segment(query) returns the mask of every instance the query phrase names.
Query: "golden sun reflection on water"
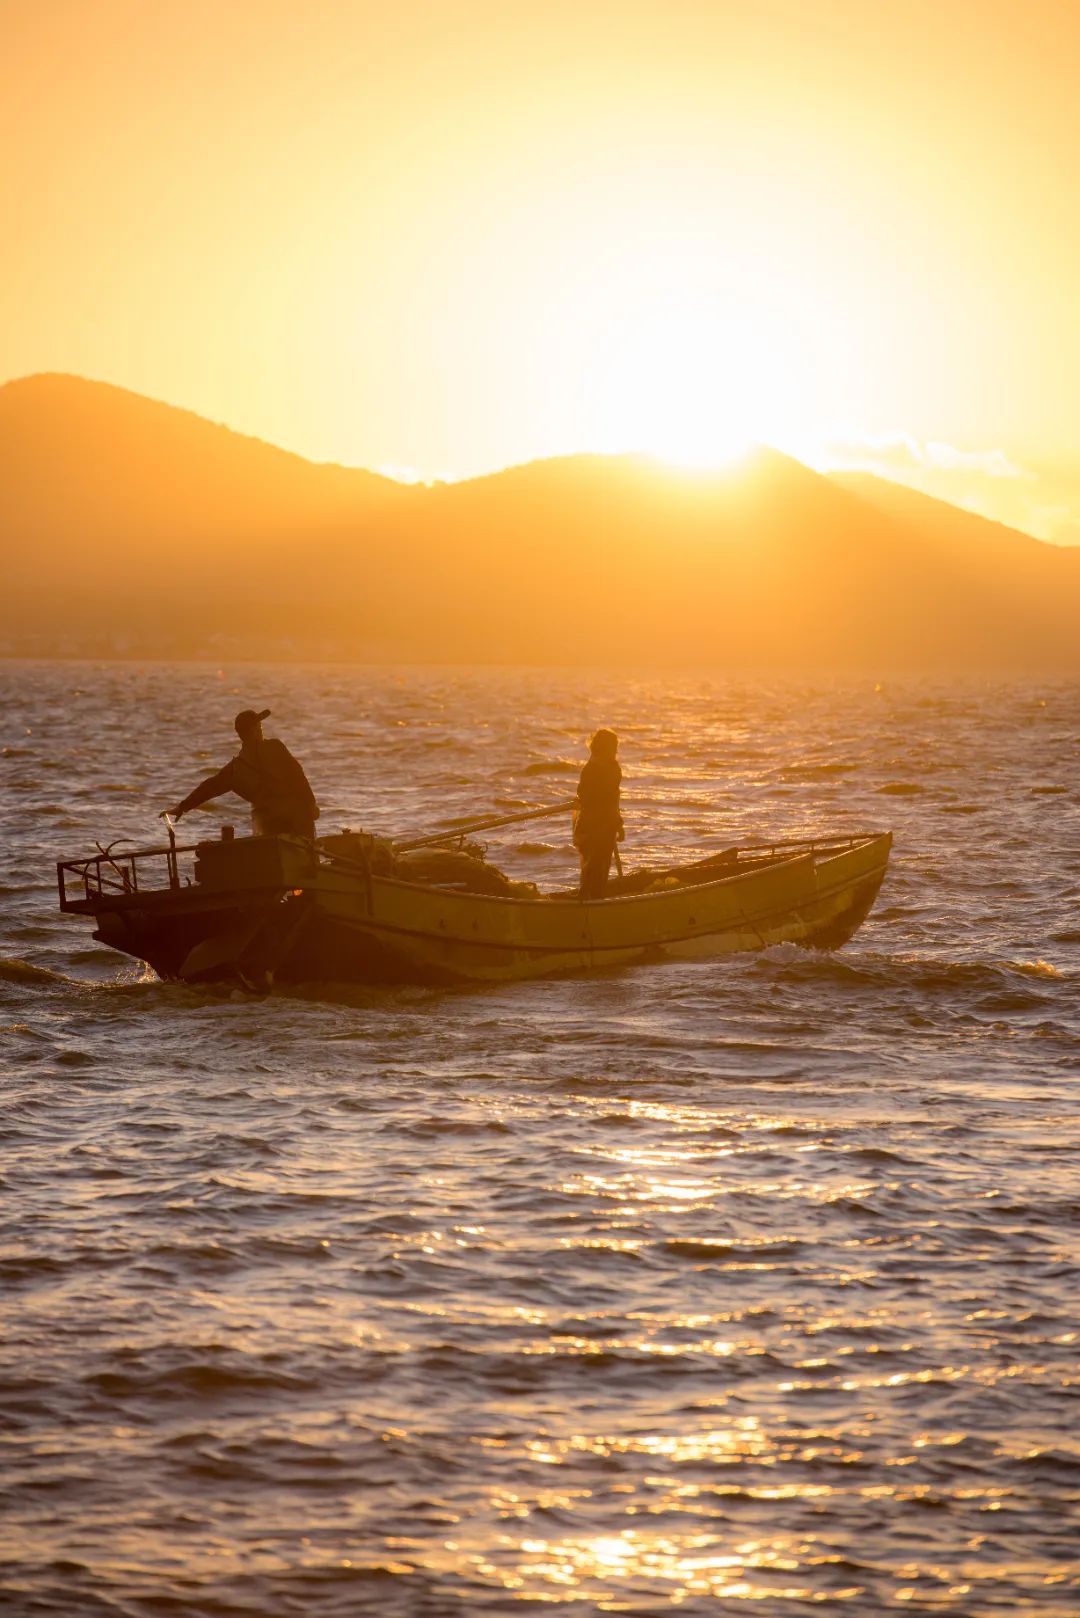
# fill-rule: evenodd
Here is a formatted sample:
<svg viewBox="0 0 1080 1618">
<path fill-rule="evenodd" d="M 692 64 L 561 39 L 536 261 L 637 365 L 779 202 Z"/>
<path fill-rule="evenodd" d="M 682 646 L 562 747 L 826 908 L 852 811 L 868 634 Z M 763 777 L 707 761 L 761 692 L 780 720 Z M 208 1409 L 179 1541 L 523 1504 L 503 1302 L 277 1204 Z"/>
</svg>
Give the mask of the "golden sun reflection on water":
<svg viewBox="0 0 1080 1618">
<path fill-rule="evenodd" d="M 684 1207 L 692 1202 L 704 1207 L 719 1190 L 712 1183 L 699 1180 L 666 1178 L 653 1174 L 636 1174 L 628 1172 L 618 1175 L 606 1175 L 598 1173 L 584 1173 L 559 1183 L 556 1189 L 564 1196 L 592 1196 L 629 1203 L 648 1203 L 659 1209 Z"/>
<path fill-rule="evenodd" d="M 635 1453 L 660 1456 L 677 1463 L 709 1461 L 714 1463 L 760 1456 L 769 1450 L 772 1442 L 763 1431 L 756 1417 L 739 1417 L 722 1427 L 679 1434 L 653 1432 L 619 1435 L 591 1435 L 577 1434 L 564 1441 L 561 1447 L 564 1452 L 586 1453 L 598 1457 Z"/>
<path fill-rule="evenodd" d="M 663 1588 L 665 1602 L 674 1605 L 690 1595 L 749 1601 L 802 1600 L 816 1603 L 854 1598 L 863 1593 L 861 1586 L 835 1587 L 826 1591 L 808 1582 L 791 1582 L 790 1576 L 838 1560 L 812 1541 L 789 1536 L 744 1540 L 727 1547 L 714 1535 L 653 1533 L 628 1528 L 618 1533 L 548 1539 L 530 1538 L 519 1541 L 519 1570 L 505 1577 L 510 1587 L 543 1583 L 563 1588 L 573 1587 L 576 1599 L 592 1600 L 607 1609 L 617 1590 L 623 1595 L 637 1585 Z"/>
<path fill-rule="evenodd" d="M 748 1155 L 744 1151 L 719 1148 L 697 1155 L 691 1150 L 670 1154 L 664 1163 L 657 1161 L 655 1154 L 647 1154 L 647 1161 L 625 1152 L 588 1152 L 580 1154 L 604 1159 L 613 1163 L 631 1163 L 621 1172 L 582 1171 L 554 1183 L 549 1189 L 565 1197 L 590 1198 L 597 1202 L 619 1203 L 640 1213 L 645 1205 L 652 1212 L 686 1212 L 705 1209 L 727 1197 L 764 1199 L 773 1205 L 784 1202 L 814 1206 L 862 1202 L 879 1193 L 897 1190 L 895 1182 L 860 1178 L 840 1182 L 792 1177 L 783 1180 L 724 1177 L 702 1165 L 694 1178 L 669 1170 L 695 1164 L 696 1156 L 731 1159 Z M 816 1151 L 818 1147 L 807 1145 L 796 1149 L 802 1152 Z"/>
</svg>

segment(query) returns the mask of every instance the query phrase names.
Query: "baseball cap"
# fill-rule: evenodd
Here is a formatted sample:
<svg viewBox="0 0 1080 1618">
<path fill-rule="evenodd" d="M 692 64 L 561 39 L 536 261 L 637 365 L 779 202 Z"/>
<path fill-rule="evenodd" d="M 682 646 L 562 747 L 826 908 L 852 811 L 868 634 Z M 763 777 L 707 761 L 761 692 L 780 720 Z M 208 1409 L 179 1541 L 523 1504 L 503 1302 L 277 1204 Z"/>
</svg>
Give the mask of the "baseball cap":
<svg viewBox="0 0 1080 1618">
<path fill-rule="evenodd" d="M 257 712 L 253 710 L 247 709 L 237 714 L 234 723 L 234 727 L 238 735 L 242 736 L 252 728 L 270 715 L 271 710 L 267 709 Z"/>
</svg>

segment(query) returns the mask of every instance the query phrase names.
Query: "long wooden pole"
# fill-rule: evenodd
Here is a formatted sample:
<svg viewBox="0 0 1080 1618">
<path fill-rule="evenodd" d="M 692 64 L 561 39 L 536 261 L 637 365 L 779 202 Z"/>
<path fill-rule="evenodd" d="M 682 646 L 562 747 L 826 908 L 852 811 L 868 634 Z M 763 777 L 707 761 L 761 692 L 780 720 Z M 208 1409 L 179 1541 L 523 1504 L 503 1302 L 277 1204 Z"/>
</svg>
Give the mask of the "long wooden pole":
<svg viewBox="0 0 1080 1618">
<path fill-rule="evenodd" d="M 541 809 L 477 821 L 419 837 L 393 842 L 393 849 L 398 853 L 458 840 L 474 833 L 507 825 L 545 818 L 564 813 L 572 809 L 576 800 L 570 799 Z"/>
</svg>

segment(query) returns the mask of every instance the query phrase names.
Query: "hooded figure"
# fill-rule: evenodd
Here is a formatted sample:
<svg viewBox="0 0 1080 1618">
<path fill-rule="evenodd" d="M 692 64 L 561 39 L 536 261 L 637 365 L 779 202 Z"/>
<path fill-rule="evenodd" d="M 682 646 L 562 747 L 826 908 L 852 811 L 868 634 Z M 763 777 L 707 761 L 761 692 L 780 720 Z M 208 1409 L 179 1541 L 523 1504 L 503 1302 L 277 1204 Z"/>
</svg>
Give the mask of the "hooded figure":
<svg viewBox="0 0 1080 1618">
<path fill-rule="evenodd" d="M 573 840 L 581 858 L 580 898 L 595 899 L 604 897 L 616 843 L 624 838 L 624 828 L 620 810 L 621 769 L 617 759 L 618 737 L 611 729 L 599 729 L 590 741 L 590 758 L 581 771 L 573 817 Z"/>
<path fill-rule="evenodd" d="M 243 710 L 233 722 L 241 743 L 240 752 L 216 773 L 203 781 L 169 812 L 177 820 L 197 806 L 231 791 L 248 802 L 252 809 L 252 832 L 256 835 L 286 833 L 314 839 L 319 809 L 302 767 L 281 740 L 262 737 L 262 722 L 271 711 Z"/>
</svg>

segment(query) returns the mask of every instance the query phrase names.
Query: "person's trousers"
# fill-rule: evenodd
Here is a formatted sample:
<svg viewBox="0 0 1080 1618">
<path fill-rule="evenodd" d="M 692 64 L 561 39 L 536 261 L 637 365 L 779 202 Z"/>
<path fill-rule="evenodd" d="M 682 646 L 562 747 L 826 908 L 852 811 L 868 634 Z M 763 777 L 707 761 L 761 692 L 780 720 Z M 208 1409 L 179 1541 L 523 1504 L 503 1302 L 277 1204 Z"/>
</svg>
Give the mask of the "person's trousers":
<svg viewBox="0 0 1080 1618">
<path fill-rule="evenodd" d="M 581 862 L 581 875 L 579 892 L 582 899 L 601 899 L 606 891 L 610 868 L 618 835 L 614 830 L 590 835 L 580 839 L 578 845 Z"/>
</svg>

